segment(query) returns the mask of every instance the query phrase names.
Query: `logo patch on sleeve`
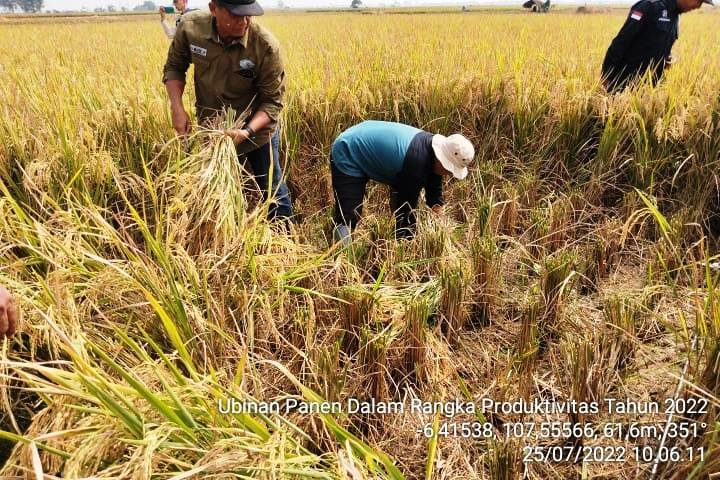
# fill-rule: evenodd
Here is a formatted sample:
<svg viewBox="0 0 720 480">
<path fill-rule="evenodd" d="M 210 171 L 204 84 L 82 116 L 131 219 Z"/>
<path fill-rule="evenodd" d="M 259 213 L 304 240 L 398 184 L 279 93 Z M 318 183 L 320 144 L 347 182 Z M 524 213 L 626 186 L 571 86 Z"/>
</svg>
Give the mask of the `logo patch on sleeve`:
<svg viewBox="0 0 720 480">
<path fill-rule="evenodd" d="M 195 54 L 204 57 L 208 56 L 207 55 L 207 49 L 200 47 L 196 45 L 190 44 L 190 48 L 191 52 Z"/>
<path fill-rule="evenodd" d="M 635 19 L 633 20 L 640 21 L 643 17 L 644 16 L 643 12 L 635 10 L 634 9 L 631 13 L 630 18 Z"/>
</svg>

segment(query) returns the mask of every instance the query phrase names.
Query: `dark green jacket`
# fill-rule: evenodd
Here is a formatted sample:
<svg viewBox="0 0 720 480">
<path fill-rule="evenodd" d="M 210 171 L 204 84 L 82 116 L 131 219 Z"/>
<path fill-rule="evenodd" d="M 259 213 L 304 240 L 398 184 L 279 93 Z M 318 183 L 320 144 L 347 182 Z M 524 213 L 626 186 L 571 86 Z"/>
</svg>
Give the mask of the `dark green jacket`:
<svg viewBox="0 0 720 480">
<path fill-rule="evenodd" d="M 255 23 L 251 23 L 245 36 L 224 46 L 219 38 L 213 17 L 207 11 L 197 11 L 184 15 L 169 49 L 162 82 L 173 80 L 184 81 L 190 64 L 194 64 L 194 76 L 197 114 L 201 121 L 207 121 L 227 107 L 231 107 L 239 114 L 247 110 L 246 116 L 250 117 L 257 111 L 265 111 L 273 119 L 268 127 L 259 132 L 254 142 L 249 140 L 238 146 L 239 153 L 245 153 L 268 143 L 277 126 L 277 122 L 282 110 L 285 87 L 285 73 L 279 43 L 271 33 Z"/>
</svg>

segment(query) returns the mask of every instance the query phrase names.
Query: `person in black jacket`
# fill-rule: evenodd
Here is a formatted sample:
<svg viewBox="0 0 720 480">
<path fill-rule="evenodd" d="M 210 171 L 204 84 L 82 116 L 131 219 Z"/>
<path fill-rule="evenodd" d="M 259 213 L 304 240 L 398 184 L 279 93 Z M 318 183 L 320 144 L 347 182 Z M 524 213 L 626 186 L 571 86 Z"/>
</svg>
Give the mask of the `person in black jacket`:
<svg viewBox="0 0 720 480">
<path fill-rule="evenodd" d="M 602 67 L 603 83 L 610 93 L 620 91 L 649 71 L 653 85 L 659 81 L 665 71 L 673 62 L 671 54 L 672 47 L 678 36 L 678 15 L 698 8 L 704 3 L 712 4 L 712 0 L 641 0 L 631 7 L 628 18 L 608 49 Z"/>
</svg>

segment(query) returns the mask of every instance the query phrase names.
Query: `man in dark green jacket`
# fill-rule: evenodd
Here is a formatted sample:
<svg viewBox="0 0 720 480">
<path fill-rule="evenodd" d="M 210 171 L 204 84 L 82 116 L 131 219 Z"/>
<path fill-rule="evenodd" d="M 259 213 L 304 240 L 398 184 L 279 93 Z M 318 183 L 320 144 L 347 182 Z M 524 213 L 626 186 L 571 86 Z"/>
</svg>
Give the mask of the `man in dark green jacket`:
<svg viewBox="0 0 720 480">
<path fill-rule="evenodd" d="M 194 65 L 194 73 L 197 113 L 201 123 L 209 122 L 225 109 L 231 108 L 239 114 L 248 111 L 242 128 L 228 130 L 236 145 L 238 154 L 247 156 L 262 195 L 267 197 L 269 172 L 272 165 L 272 186 L 274 201 L 269 217 L 292 217 L 292 206 L 289 192 L 283 179 L 279 159 L 279 132 L 277 124 L 282 109 L 285 89 L 285 73 L 279 43 L 270 32 L 251 21 L 252 16 L 263 15 L 263 9 L 253 0 L 211 0 L 209 12 L 197 11 L 184 15 L 169 50 L 163 78 L 170 101 L 173 126 L 180 136 L 187 134 L 190 128 L 190 119 L 182 104 L 186 73 L 191 63 Z"/>
</svg>

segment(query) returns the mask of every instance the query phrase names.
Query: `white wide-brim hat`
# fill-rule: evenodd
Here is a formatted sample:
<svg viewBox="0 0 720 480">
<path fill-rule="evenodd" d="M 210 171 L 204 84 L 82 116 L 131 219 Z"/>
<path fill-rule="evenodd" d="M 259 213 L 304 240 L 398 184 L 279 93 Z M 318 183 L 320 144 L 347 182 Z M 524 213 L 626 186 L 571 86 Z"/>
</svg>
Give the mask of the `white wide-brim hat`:
<svg viewBox="0 0 720 480">
<path fill-rule="evenodd" d="M 473 162 L 475 155 L 475 151 L 471 142 L 461 134 L 454 134 L 447 137 L 439 134 L 435 134 L 432 139 L 432 147 L 437 158 L 445 169 L 452 173 L 455 178 L 463 180 L 468 174 L 468 167 Z"/>
</svg>

